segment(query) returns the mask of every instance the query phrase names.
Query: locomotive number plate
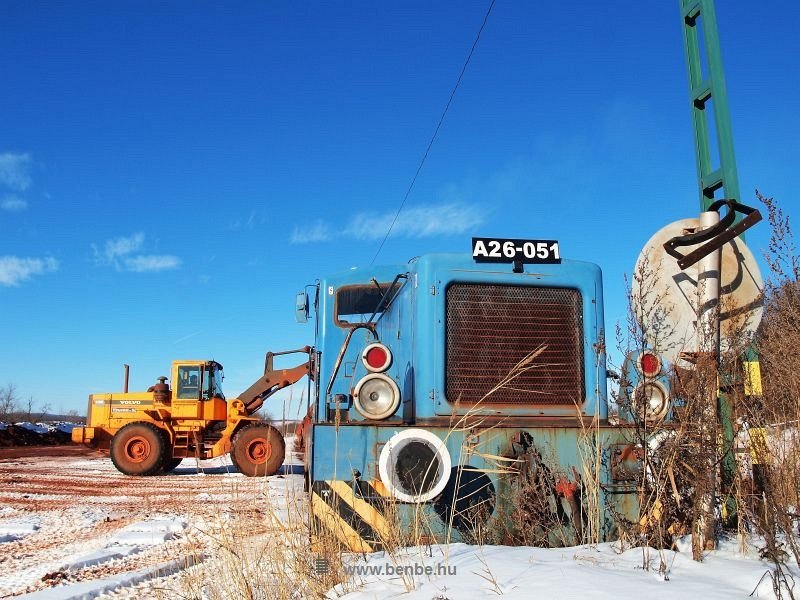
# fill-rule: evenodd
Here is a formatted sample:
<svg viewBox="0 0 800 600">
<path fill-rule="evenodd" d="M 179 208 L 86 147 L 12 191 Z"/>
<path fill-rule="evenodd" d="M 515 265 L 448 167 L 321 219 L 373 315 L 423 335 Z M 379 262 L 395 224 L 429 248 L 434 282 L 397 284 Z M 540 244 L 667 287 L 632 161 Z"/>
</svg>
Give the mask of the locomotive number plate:
<svg viewBox="0 0 800 600">
<path fill-rule="evenodd" d="M 558 240 L 534 240 L 490 238 L 472 238 L 472 256 L 476 263 L 498 263 L 511 262 L 559 264 L 561 260 Z"/>
</svg>

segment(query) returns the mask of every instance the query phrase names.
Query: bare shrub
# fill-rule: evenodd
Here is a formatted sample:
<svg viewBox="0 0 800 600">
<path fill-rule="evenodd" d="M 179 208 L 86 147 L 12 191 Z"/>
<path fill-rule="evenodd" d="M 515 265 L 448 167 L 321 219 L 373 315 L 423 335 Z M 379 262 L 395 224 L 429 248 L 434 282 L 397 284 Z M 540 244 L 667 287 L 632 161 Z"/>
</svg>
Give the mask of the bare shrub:
<svg viewBox="0 0 800 600">
<path fill-rule="evenodd" d="M 619 411 L 628 417 L 627 441 L 641 463 L 641 468 L 635 475 L 640 511 L 635 519 L 615 514 L 620 537 L 646 547 L 670 548 L 677 536 L 693 532 L 693 557 L 701 561 L 703 550 L 713 544 L 716 526 L 718 457 L 717 450 L 718 424 L 716 403 L 718 386 L 717 360 L 711 353 L 698 353 L 695 348 L 673 348 L 666 345 L 675 343 L 670 326 L 672 307 L 658 293 L 657 283 L 662 276 L 658 267 L 642 261 L 638 265 L 628 289 L 628 314 L 624 325 L 616 325 L 617 346 L 624 356 L 635 356 L 647 350 L 660 354 L 668 350 L 678 353 L 693 364 L 688 369 L 674 369 L 670 374 L 672 398 L 681 398 L 681 409 L 675 410 L 671 423 L 648 418 L 645 409 L 646 399 L 637 395 L 633 382 L 646 379 L 636 360 L 629 361 L 623 370 L 618 392 L 612 394 Z M 643 564 L 651 564 L 645 556 Z"/>
<path fill-rule="evenodd" d="M 749 509 L 758 531 L 765 536 L 765 555 L 777 565 L 790 553 L 800 566 L 800 548 L 794 533 L 799 516 L 796 508 L 800 506 L 800 376 L 800 353 L 796 350 L 800 344 L 800 261 L 789 218 L 774 199 L 766 197 L 756 191 L 757 197 L 766 209 L 771 232 L 770 242 L 764 257 L 769 269 L 764 291 L 764 314 L 756 342 L 762 377 L 762 390 L 756 390 L 742 407 L 743 418 L 746 423 L 752 462 L 752 477 L 743 482 L 749 494 Z"/>
<path fill-rule="evenodd" d="M 19 399 L 17 393 L 15 384 L 9 382 L 7 385 L 0 387 L 0 421 L 8 421 L 18 410 L 18 403 Z"/>
</svg>

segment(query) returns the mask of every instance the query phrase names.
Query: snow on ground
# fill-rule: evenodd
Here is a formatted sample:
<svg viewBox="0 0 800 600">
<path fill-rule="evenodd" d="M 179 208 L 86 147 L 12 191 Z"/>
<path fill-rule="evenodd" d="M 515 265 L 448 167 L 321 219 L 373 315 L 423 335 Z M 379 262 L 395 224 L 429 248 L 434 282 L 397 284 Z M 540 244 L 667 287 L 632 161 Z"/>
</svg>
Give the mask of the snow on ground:
<svg viewBox="0 0 800 600">
<path fill-rule="evenodd" d="M 43 435 L 49 433 L 57 432 L 71 434 L 72 430 L 79 425 L 71 422 L 59 421 L 46 423 L 40 422 L 34 423 L 26 421 L 23 421 L 12 424 L 16 427 L 30 431 L 37 434 Z M 7 429 L 9 424 L 0 421 L 0 429 Z"/>
<path fill-rule="evenodd" d="M 108 458 L 98 453 L 64 456 L 33 456 L 0 461 L 0 597 L 113 578 L 121 574 L 161 567 L 172 561 L 193 562 L 205 559 L 208 553 L 208 539 L 219 532 L 231 514 L 250 515 L 266 502 L 287 506 L 285 494 L 280 490 L 272 494 L 272 487 L 284 487 L 286 480 L 297 480 L 302 494 L 302 475 L 246 478 L 235 471 L 227 457 L 208 461 L 185 460 L 172 474 L 145 478 L 126 477 L 117 471 Z"/>
<path fill-rule="evenodd" d="M 286 474 L 267 478 L 246 478 L 233 471 L 227 458 L 202 462 L 186 459 L 172 474 L 148 478 L 126 477 L 116 471 L 107 457 L 98 454 L 0 459 L 0 598 L 30 593 L 30 599 L 86 597 L 119 600 L 142 598 L 226 598 L 218 591 L 221 580 L 244 573 L 254 582 L 289 574 L 281 585 L 292 587 L 293 570 L 303 569 L 297 555 L 287 555 L 287 530 L 304 521 L 307 503 L 301 474 L 287 466 Z M 700 564 L 691 560 L 691 553 L 640 549 L 622 550 L 613 544 L 558 549 L 455 545 L 405 549 L 391 557 L 384 553 L 348 556 L 351 579 L 327 591 L 327 597 L 360 600 L 391 598 L 423 600 L 459 600 L 498 596 L 521 599 L 530 597 L 647 599 L 668 598 L 748 598 L 774 598 L 768 563 L 759 559 L 757 549 L 751 546 L 742 552 L 735 541 L 727 541 Z M 264 565 L 258 573 L 234 561 L 224 548 L 253 556 L 251 565 Z M 312 554 L 304 542 L 292 552 L 303 552 L 306 562 Z M 795 569 L 789 572 L 800 582 L 800 573 Z M 255 597 L 274 598 L 273 591 Z"/>
<path fill-rule="evenodd" d="M 39 526 L 36 522 L 31 522 L 30 520 L 24 521 L 23 520 L 17 521 L 10 521 L 0 522 L 0 543 L 17 540 L 38 530 Z"/>
<path fill-rule="evenodd" d="M 753 552 L 748 557 L 729 548 L 708 553 L 703 564 L 693 561 L 690 554 L 644 548 L 621 550 L 614 544 L 556 549 L 490 546 L 481 547 L 452 544 L 433 548 L 411 548 L 392 558 L 380 552 L 352 564 L 351 568 L 361 572 L 353 577 L 361 582 L 357 590 L 338 597 L 347 585 L 333 590 L 328 597 L 355 600 L 398 598 L 410 600 L 458 600 L 499 596 L 511 599 L 546 598 L 608 598 L 625 599 L 692 598 L 715 599 L 746 598 L 756 589 L 755 598 L 775 598 L 769 578 L 759 582 L 769 567 Z"/>
</svg>

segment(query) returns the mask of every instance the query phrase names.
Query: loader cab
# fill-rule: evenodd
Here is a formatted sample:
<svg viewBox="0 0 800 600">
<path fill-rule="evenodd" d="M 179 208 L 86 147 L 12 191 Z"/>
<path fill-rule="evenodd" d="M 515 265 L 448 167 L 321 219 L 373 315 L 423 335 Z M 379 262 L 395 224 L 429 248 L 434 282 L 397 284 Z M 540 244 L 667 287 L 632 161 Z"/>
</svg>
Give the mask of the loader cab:
<svg viewBox="0 0 800 600">
<path fill-rule="evenodd" d="M 224 402 L 225 398 L 222 389 L 223 369 L 222 365 L 214 361 L 195 361 L 181 360 L 173 362 L 172 374 L 173 388 L 173 407 L 185 418 L 200 418 L 204 412 L 201 404 L 205 401 L 216 399 Z"/>
</svg>

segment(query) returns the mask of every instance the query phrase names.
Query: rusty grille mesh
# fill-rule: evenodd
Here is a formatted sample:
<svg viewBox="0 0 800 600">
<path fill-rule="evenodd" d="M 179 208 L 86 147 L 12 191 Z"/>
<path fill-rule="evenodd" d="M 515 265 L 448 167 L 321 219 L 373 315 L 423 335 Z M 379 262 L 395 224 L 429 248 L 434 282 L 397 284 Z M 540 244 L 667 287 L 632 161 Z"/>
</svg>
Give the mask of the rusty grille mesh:
<svg viewBox="0 0 800 600">
<path fill-rule="evenodd" d="M 578 290 L 557 288 L 471 284 L 453 284 L 446 291 L 446 396 L 451 403 L 474 404 L 514 373 L 516 364 L 544 345 L 544 350 L 527 368 L 516 370 L 519 374 L 487 397 L 483 404 L 542 405 L 570 405 L 584 401 L 583 300 Z"/>
</svg>

